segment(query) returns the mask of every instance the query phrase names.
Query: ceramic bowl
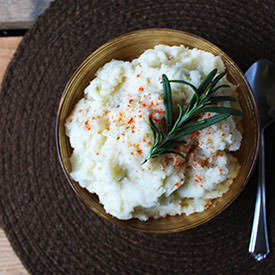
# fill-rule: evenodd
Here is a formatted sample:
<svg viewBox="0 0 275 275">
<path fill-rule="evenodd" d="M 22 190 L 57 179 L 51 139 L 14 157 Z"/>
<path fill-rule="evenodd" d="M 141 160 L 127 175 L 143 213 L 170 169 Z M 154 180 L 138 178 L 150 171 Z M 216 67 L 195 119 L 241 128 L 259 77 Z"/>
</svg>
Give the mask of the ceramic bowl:
<svg viewBox="0 0 275 275">
<path fill-rule="evenodd" d="M 157 233 L 167 233 L 183 231 L 200 225 L 210 220 L 226 209 L 238 196 L 247 183 L 254 167 L 258 152 L 259 144 L 259 124 L 256 103 L 250 87 L 244 75 L 236 64 L 229 56 L 216 46 L 208 41 L 197 36 L 182 31 L 167 29 L 148 29 L 133 32 L 121 36 L 103 45 L 91 54 L 80 66 L 73 75 L 66 87 L 61 99 L 57 117 L 56 134 L 57 148 L 60 162 L 64 172 L 71 186 L 89 208 L 105 219 L 118 225 L 131 229 L 144 232 Z M 88 192 L 70 177 L 71 166 L 70 161 L 70 157 L 72 150 L 69 140 L 65 133 L 64 123 L 78 101 L 83 96 L 83 92 L 95 75 L 96 71 L 106 63 L 114 59 L 129 61 L 136 58 L 146 50 L 152 48 L 157 44 L 174 45 L 178 45 L 182 44 L 190 48 L 196 48 L 213 53 L 215 55 L 220 55 L 224 62 L 228 79 L 234 84 L 238 85 L 238 91 L 240 104 L 243 111 L 246 115 L 242 120 L 242 130 L 243 138 L 241 146 L 238 152 L 234 153 L 238 159 L 241 167 L 238 175 L 231 186 L 228 192 L 224 194 L 221 198 L 215 199 L 213 203 L 209 208 L 202 212 L 189 215 L 166 216 L 165 218 L 153 219 L 143 222 L 137 219 L 125 220 L 119 220 L 106 213 L 97 196 Z"/>
</svg>

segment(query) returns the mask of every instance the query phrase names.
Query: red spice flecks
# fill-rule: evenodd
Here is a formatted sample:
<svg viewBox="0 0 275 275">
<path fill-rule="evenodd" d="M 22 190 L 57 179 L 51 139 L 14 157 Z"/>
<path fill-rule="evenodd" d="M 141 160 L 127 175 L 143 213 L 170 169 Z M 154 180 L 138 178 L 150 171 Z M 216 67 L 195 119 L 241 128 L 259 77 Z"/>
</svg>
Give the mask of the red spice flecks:
<svg viewBox="0 0 275 275">
<path fill-rule="evenodd" d="M 151 147 L 152 143 L 151 140 L 150 142 L 149 140 L 148 145 L 150 145 Z"/>
<path fill-rule="evenodd" d="M 200 186 L 201 187 L 203 187 L 202 183 Z"/>
<path fill-rule="evenodd" d="M 177 187 L 181 184 L 179 182 L 178 182 L 173 185 Z"/>
<path fill-rule="evenodd" d="M 83 110 L 81 109 L 79 109 L 80 114 Z"/>
<path fill-rule="evenodd" d="M 69 119 L 69 121 L 71 124 L 73 120 L 71 119 Z"/>
<path fill-rule="evenodd" d="M 141 105 L 144 107 L 146 107 L 146 104 L 144 103 Z"/>
<path fill-rule="evenodd" d="M 134 119 L 132 117 L 128 122 L 128 124 L 130 124 L 134 122 Z"/>
<path fill-rule="evenodd" d="M 125 136 L 125 133 L 123 133 L 120 135 Z"/>
<path fill-rule="evenodd" d="M 201 133 L 200 131 L 196 131 L 198 132 L 194 132 L 192 135 L 192 137 L 199 137 Z"/>
<path fill-rule="evenodd" d="M 219 155 L 222 157 L 225 155 L 222 153 Z"/>
<path fill-rule="evenodd" d="M 130 105 L 134 100 L 132 99 L 130 99 L 129 101 Z"/>
<path fill-rule="evenodd" d="M 140 118 L 144 117 L 142 115 L 138 115 L 139 119 Z"/>
<path fill-rule="evenodd" d="M 93 120 L 97 119 L 93 116 L 92 119 Z"/>
<path fill-rule="evenodd" d="M 134 155 L 134 153 L 132 152 L 129 154 Z"/>
<path fill-rule="evenodd" d="M 181 178 L 182 183 L 184 180 L 184 178 Z"/>
<path fill-rule="evenodd" d="M 210 117 L 211 115 L 209 112 L 207 116 Z"/>
<path fill-rule="evenodd" d="M 140 77 L 140 74 L 137 74 L 136 77 Z"/>
<path fill-rule="evenodd" d="M 91 130 L 91 127 L 89 127 L 86 129 Z"/>
<path fill-rule="evenodd" d="M 200 181 L 198 179 L 194 179 L 196 180 L 194 181 L 198 183 Z"/>
<path fill-rule="evenodd" d="M 99 152 L 96 152 L 96 155 L 99 155 Z"/>
<path fill-rule="evenodd" d="M 141 85 L 141 87 L 139 87 L 139 91 L 142 92 L 144 91 L 144 89 Z"/>
<path fill-rule="evenodd" d="M 164 114 L 165 112 L 166 111 L 161 109 L 158 109 L 154 110 L 154 112 L 160 114 Z"/>
<path fill-rule="evenodd" d="M 135 133 L 134 129 L 133 131 L 132 129 L 132 133 Z"/>
<path fill-rule="evenodd" d="M 220 168 L 219 171 L 221 174 L 223 170 Z"/>
<path fill-rule="evenodd" d="M 197 178 L 201 181 L 202 181 L 202 178 L 200 176 L 196 175 Z"/>
<path fill-rule="evenodd" d="M 225 135 L 225 133 L 222 133 L 221 136 L 224 137 Z"/>
<path fill-rule="evenodd" d="M 86 120 L 85 123 L 85 125 L 88 125 L 89 121 L 90 120 Z"/>
<path fill-rule="evenodd" d="M 137 153 L 142 154 L 142 150 L 141 149 L 136 151 L 139 152 Z"/>
<path fill-rule="evenodd" d="M 156 122 L 158 122 L 162 120 L 155 117 L 152 117 L 152 119 Z"/>
<path fill-rule="evenodd" d="M 115 139 L 119 140 L 121 138 L 119 136 Z"/>
</svg>

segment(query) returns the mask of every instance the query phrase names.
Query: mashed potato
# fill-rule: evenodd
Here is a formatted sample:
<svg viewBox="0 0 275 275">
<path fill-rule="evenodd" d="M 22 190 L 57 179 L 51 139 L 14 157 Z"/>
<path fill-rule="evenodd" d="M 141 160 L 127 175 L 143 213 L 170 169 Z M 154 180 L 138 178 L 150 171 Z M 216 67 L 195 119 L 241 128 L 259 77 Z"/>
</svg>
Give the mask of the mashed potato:
<svg viewBox="0 0 275 275">
<path fill-rule="evenodd" d="M 214 198 L 221 197 L 229 188 L 233 180 L 237 176 L 239 169 L 238 161 L 229 152 L 239 150 L 241 139 L 241 134 L 236 128 L 236 121 L 232 117 L 185 137 L 187 143 L 176 148 L 187 157 L 186 161 L 176 154 L 168 154 L 152 159 L 141 165 L 152 145 L 153 135 L 147 119 L 150 115 L 158 126 L 164 119 L 163 91 L 161 82 L 161 75 L 165 73 L 169 79 L 178 79 L 187 80 L 197 87 L 203 78 L 216 67 L 220 73 L 226 69 L 221 58 L 210 53 L 196 49 L 189 49 L 183 46 L 171 46 L 158 45 L 153 49 L 147 50 L 138 58 L 130 62 L 112 60 L 97 72 L 96 77 L 84 91 L 84 97 L 78 102 L 66 123 L 66 133 L 70 140 L 73 151 L 71 158 L 72 169 L 71 177 L 90 192 L 97 194 L 106 211 L 119 219 L 137 218 L 144 221 L 151 217 L 156 218 L 184 213 L 188 215 L 195 212 L 201 212 L 209 206 Z M 193 95 L 193 91 L 189 86 L 181 84 L 171 84 L 174 107 L 179 103 L 185 108 Z M 218 95 L 236 96 L 236 87 L 231 84 L 230 88 L 219 89 Z M 227 78 L 223 77 L 218 84 L 229 84 Z M 225 106 L 230 106 L 229 102 L 219 104 Z M 215 114 L 205 113 L 204 118 Z"/>
</svg>

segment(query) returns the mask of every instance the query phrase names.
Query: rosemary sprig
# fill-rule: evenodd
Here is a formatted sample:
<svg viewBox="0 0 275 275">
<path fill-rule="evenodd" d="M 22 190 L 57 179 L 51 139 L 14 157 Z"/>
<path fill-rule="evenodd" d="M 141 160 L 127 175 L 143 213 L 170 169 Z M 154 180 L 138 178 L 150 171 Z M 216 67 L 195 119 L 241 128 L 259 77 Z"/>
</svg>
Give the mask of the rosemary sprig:
<svg viewBox="0 0 275 275">
<path fill-rule="evenodd" d="M 229 85 L 222 85 L 216 86 L 225 74 L 226 73 L 221 73 L 216 76 L 218 69 L 214 69 L 204 78 L 197 89 L 193 84 L 183 80 L 169 80 L 165 74 L 162 75 L 162 82 L 163 88 L 165 112 L 166 133 L 164 133 L 158 129 L 151 117 L 149 117 L 149 123 L 153 133 L 153 141 L 149 153 L 142 164 L 148 161 L 149 159 L 158 157 L 163 154 L 168 154 L 172 153 L 180 156 L 185 159 L 184 155 L 171 149 L 186 142 L 181 138 L 184 136 L 195 132 L 210 126 L 218 122 L 227 118 L 232 115 L 242 116 L 245 114 L 239 110 L 230 107 L 216 106 L 212 104 L 227 101 L 236 101 L 235 98 L 228 96 L 214 96 L 215 93 L 221 88 L 229 87 Z M 190 102 L 184 112 L 181 105 L 178 104 L 179 114 L 175 120 L 173 113 L 173 106 L 170 83 L 181 83 L 189 86 L 195 91 Z M 203 112 L 217 113 L 213 116 L 202 120 L 198 120 Z"/>
</svg>

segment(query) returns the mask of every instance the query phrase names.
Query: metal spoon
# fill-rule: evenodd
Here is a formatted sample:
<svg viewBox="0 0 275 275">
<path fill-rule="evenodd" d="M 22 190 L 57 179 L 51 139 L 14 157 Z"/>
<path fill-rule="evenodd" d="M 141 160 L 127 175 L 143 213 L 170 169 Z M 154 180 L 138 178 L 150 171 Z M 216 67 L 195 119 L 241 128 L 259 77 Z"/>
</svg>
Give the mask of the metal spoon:
<svg viewBox="0 0 275 275">
<path fill-rule="evenodd" d="M 265 190 L 265 159 L 264 136 L 266 127 L 274 121 L 275 117 L 275 65 L 269 61 L 264 59 L 261 59 L 253 64 L 247 71 L 245 75 L 251 86 L 257 102 L 259 112 L 261 135 L 261 144 L 259 154 L 259 167 L 258 184 L 255 208 L 254 217 L 250 241 L 249 247 L 249 251 L 256 260 L 259 261 L 263 260 L 270 253 L 268 238 L 266 215 Z"/>
</svg>

